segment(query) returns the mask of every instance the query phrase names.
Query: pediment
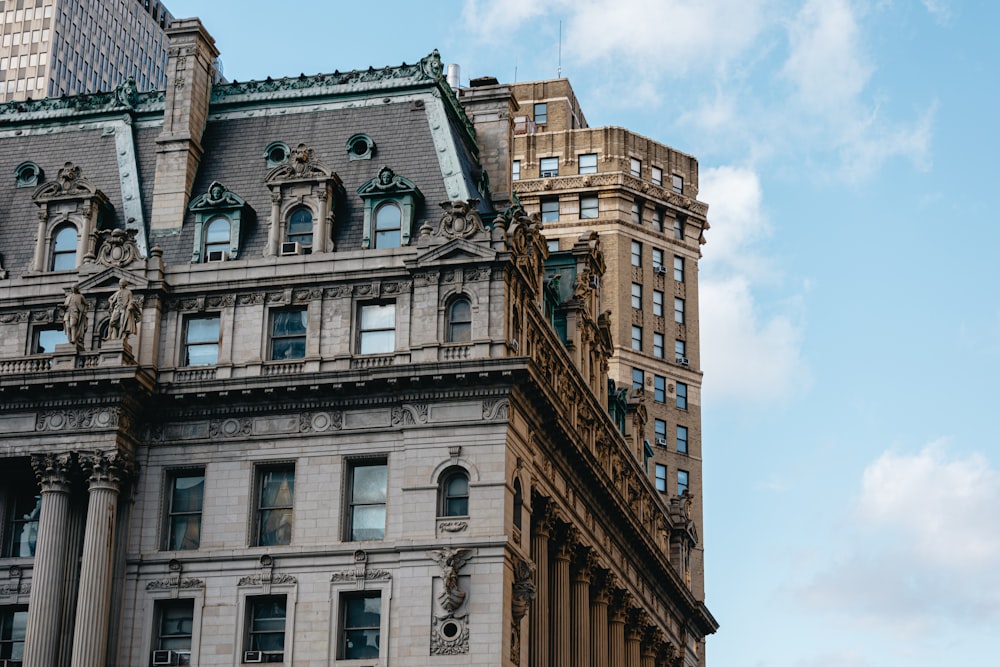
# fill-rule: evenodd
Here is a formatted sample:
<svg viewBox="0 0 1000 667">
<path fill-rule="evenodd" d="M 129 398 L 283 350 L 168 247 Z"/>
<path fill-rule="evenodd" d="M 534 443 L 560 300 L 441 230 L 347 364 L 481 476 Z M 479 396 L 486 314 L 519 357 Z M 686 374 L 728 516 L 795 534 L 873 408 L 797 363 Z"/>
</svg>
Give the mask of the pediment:
<svg viewBox="0 0 1000 667">
<path fill-rule="evenodd" d="M 462 263 L 472 261 L 492 261 L 496 259 L 498 253 L 486 244 L 477 243 L 464 239 L 453 239 L 443 244 L 431 247 L 418 253 L 415 263 L 416 267 L 421 267 L 432 264 L 445 263 Z"/>
<path fill-rule="evenodd" d="M 137 291 L 142 291 L 148 288 L 149 281 L 142 276 L 118 267 L 105 267 L 98 272 L 81 280 L 78 284 L 82 293 L 93 291 L 111 291 L 117 289 L 120 281 L 124 279 Z M 83 265 L 87 266 L 99 266 L 97 265 Z"/>
</svg>

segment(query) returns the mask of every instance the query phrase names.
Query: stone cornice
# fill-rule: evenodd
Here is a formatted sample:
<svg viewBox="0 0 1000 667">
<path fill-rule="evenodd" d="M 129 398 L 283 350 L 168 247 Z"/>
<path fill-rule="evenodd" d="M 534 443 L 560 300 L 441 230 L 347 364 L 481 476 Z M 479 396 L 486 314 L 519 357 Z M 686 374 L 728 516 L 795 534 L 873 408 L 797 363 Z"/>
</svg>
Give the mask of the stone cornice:
<svg viewBox="0 0 1000 667">
<path fill-rule="evenodd" d="M 513 187 L 518 196 L 527 194 L 538 195 L 552 195 L 564 190 L 583 190 L 591 188 L 600 188 L 617 187 L 648 198 L 656 199 L 697 218 L 700 222 L 705 223 L 709 205 L 674 192 L 668 188 L 656 185 L 623 172 L 605 172 L 594 174 L 557 176 L 545 178 L 532 178 L 515 181 Z"/>
</svg>

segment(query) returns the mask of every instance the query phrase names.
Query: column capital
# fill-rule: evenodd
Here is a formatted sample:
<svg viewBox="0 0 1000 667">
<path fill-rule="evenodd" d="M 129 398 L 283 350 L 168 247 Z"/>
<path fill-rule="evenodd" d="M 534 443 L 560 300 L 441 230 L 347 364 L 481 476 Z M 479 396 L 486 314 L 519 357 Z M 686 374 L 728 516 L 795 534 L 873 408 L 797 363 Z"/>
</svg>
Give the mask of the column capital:
<svg viewBox="0 0 1000 667">
<path fill-rule="evenodd" d="M 573 525 L 561 522 L 554 533 L 553 538 L 555 545 L 555 558 L 568 561 L 572 559 L 575 551 L 579 542 L 579 532 Z"/>
<path fill-rule="evenodd" d="M 665 643 L 665 638 L 663 633 L 659 628 L 654 625 L 648 625 L 642 645 L 642 652 L 643 656 L 655 659 L 659 656 Z"/>
<path fill-rule="evenodd" d="M 598 563 L 598 559 L 593 549 L 589 547 L 581 545 L 577 545 L 573 555 L 573 559 L 572 563 L 573 567 L 572 573 L 573 581 L 578 582 L 593 583 Z"/>
<path fill-rule="evenodd" d="M 665 637 L 659 648 L 657 656 L 657 664 L 666 667 L 679 667 L 684 661 L 679 658 L 676 647 L 668 640 Z"/>
<path fill-rule="evenodd" d="M 120 490 L 122 484 L 128 481 L 135 471 L 135 465 L 130 456 L 118 450 L 105 451 L 96 450 L 77 453 L 80 463 L 87 477 L 90 489 L 105 488 L 116 491 Z"/>
<path fill-rule="evenodd" d="M 536 496 L 533 500 L 532 505 L 532 519 L 533 535 L 548 537 L 552 535 L 558 515 L 554 507 L 550 501 L 540 496 Z"/>
<path fill-rule="evenodd" d="M 611 590 L 609 611 L 610 619 L 614 622 L 622 623 L 626 622 L 626 617 L 627 613 L 631 607 L 632 595 L 625 590 L 612 586 Z"/>
<path fill-rule="evenodd" d="M 37 480 L 41 488 L 42 493 L 50 492 L 69 493 L 71 483 L 72 457 L 71 453 L 60 453 L 56 454 L 31 454 L 31 465 Z"/>
<path fill-rule="evenodd" d="M 627 610 L 626 633 L 626 637 L 632 640 L 641 641 L 645 634 L 648 623 L 648 615 L 644 610 L 632 607 Z"/>
<path fill-rule="evenodd" d="M 593 570 L 591 597 L 592 603 L 597 603 L 606 605 L 610 604 L 611 598 L 617 579 L 613 573 L 604 568 L 597 566 Z"/>
</svg>

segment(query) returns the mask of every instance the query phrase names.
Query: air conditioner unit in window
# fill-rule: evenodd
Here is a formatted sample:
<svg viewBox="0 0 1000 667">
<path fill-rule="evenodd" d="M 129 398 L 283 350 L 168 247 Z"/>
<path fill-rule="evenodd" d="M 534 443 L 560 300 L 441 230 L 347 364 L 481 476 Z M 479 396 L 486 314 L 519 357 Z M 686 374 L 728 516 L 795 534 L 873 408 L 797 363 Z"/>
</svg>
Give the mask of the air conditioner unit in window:
<svg viewBox="0 0 1000 667">
<path fill-rule="evenodd" d="M 243 663 L 262 663 L 264 655 L 262 651 L 245 651 L 243 658 Z"/>
<path fill-rule="evenodd" d="M 685 367 L 689 366 L 689 361 L 687 358 L 683 357 L 677 357 L 676 359 L 676 363 Z"/>
<path fill-rule="evenodd" d="M 174 653 L 177 657 L 176 665 L 191 665 L 191 656 L 190 651 L 174 651 Z"/>
<path fill-rule="evenodd" d="M 264 652 L 263 663 L 284 663 L 284 657 L 282 652 Z"/>
<path fill-rule="evenodd" d="M 666 438 L 662 437 L 659 437 L 655 438 L 655 444 L 658 446 L 665 447 L 666 445 Z"/>
<path fill-rule="evenodd" d="M 558 176 L 558 170 L 541 170 L 540 177 L 544 178 L 549 177 L 554 177 Z"/>
<path fill-rule="evenodd" d="M 661 275 L 666 274 L 667 270 L 665 266 L 659 265 L 661 266 L 654 266 L 654 273 L 658 275 Z"/>
<path fill-rule="evenodd" d="M 207 262 L 218 262 L 227 261 L 229 258 L 228 252 L 219 250 L 217 251 L 211 251 L 207 253 Z"/>
<path fill-rule="evenodd" d="M 178 652 L 170 650 L 154 650 L 152 653 L 152 664 L 154 667 L 161 666 L 170 666 L 182 664 L 180 661 Z M 182 663 L 186 665 L 190 663 Z"/>
<path fill-rule="evenodd" d="M 285 242 L 281 244 L 281 256 L 297 255 L 302 254 L 302 247 L 300 243 L 296 242 Z"/>
</svg>

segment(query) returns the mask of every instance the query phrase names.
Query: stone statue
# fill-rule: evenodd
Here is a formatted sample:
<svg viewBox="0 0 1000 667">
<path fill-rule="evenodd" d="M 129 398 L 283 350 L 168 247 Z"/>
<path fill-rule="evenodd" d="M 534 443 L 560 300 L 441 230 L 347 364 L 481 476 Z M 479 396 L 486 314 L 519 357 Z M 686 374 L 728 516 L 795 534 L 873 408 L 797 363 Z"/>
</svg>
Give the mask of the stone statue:
<svg viewBox="0 0 1000 667">
<path fill-rule="evenodd" d="M 128 336 L 137 332 L 139 318 L 141 314 L 139 305 L 132 292 L 128 287 L 129 283 L 124 278 L 119 281 L 119 288 L 109 299 L 110 315 L 107 340 L 118 339 L 126 340 Z"/>
<path fill-rule="evenodd" d="M 471 557 L 472 553 L 470 549 L 446 549 L 429 552 L 441 569 L 443 588 L 438 597 L 438 601 L 447 612 L 453 612 L 461 606 L 466 597 L 466 592 L 460 589 L 458 572 Z"/>
<path fill-rule="evenodd" d="M 64 312 L 63 319 L 63 328 L 68 342 L 81 349 L 84 344 L 84 334 L 86 329 L 88 305 L 80 290 L 79 285 L 73 285 L 67 294 L 63 303 Z"/>
</svg>

